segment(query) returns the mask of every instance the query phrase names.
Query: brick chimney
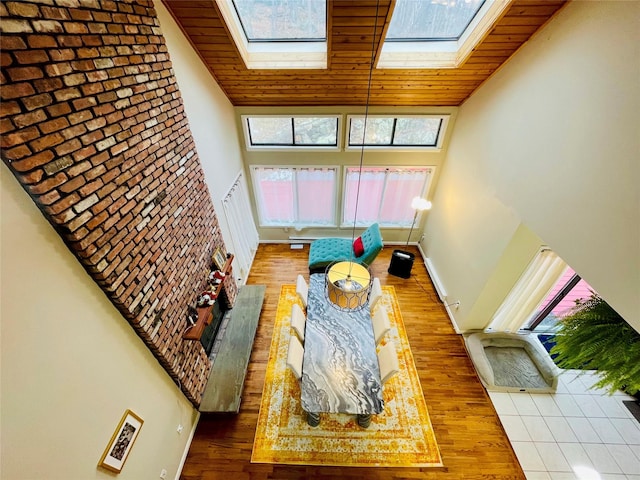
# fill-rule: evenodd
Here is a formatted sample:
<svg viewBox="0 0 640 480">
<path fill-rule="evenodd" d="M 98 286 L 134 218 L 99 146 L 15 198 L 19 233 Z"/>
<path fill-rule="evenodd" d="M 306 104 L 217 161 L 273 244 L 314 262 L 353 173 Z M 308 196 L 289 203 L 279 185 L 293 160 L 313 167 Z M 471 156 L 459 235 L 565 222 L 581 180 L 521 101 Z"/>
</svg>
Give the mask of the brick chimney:
<svg viewBox="0 0 640 480">
<path fill-rule="evenodd" d="M 151 0 L 8 0 L 0 4 L 1 28 L 0 126 L 2 158 L 69 248 L 195 406 L 199 404 L 211 366 L 200 343 L 181 339 L 186 326 L 187 307 L 204 287 L 214 250 L 219 247 L 226 251 L 167 50 Z M 225 297 L 232 307 L 238 290 L 232 275 L 225 280 Z"/>
</svg>

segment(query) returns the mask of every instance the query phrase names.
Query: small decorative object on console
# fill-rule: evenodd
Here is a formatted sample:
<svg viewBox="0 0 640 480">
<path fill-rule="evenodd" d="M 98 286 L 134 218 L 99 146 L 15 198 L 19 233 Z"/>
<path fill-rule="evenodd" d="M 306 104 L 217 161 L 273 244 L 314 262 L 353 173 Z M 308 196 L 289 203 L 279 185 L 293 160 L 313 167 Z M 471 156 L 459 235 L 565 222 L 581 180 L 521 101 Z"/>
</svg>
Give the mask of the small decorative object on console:
<svg viewBox="0 0 640 480">
<path fill-rule="evenodd" d="M 198 317 L 198 313 L 195 307 L 191 305 L 188 305 L 187 318 L 187 319 L 189 326 L 192 326 L 196 324 Z"/>
<path fill-rule="evenodd" d="M 213 254 L 212 259 L 213 264 L 213 268 L 217 269 L 218 270 L 223 270 L 225 266 L 226 261 L 228 257 L 227 253 L 226 257 L 221 248 L 218 247 Z"/>
<path fill-rule="evenodd" d="M 214 292 L 210 291 L 206 291 L 201 293 L 197 300 L 197 303 L 198 307 L 202 307 L 211 306 L 215 303 L 215 300 L 217 296 Z"/>
<path fill-rule="evenodd" d="M 224 279 L 226 275 L 225 273 L 219 270 L 214 270 L 216 271 L 211 271 L 208 278 L 209 282 L 214 284 L 216 285 L 221 283 Z"/>
</svg>

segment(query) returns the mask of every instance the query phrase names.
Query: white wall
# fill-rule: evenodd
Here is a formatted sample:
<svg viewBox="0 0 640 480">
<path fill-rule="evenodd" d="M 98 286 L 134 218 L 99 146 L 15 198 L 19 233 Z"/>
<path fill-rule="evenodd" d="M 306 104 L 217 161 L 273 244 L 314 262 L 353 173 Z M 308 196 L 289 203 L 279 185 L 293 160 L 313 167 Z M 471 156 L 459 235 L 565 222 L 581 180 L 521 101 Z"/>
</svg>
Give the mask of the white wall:
<svg viewBox="0 0 640 480">
<path fill-rule="evenodd" d="M 234 108 L 192 47 L 166 8 L 159 0 L 155 0 L 154 3 L 184 104 L 185 110 L 196 147 L 218 218 L 226 246 L 229 250 L 233 249 L 229 227 L 225 217 L 222 200 L 234 182 L 238 173 L 244 170 L 238 132 L 236 128 Z"/>
<path fill-rule="evenodd" d="M 427 226 L 425 248 L 452 301 L 462 301 L 455 320 L 461 329 L 479 325 L 466 323 L 488 279 L 493 276 L 519 222 L 524 223 L 593 286 L 627 321 L 640 331 L 640 199 L 638 186 L 640 178 L 640 81 L 640 2 L 610 2 L 571 2 L 460 108 L 445 164 Z M 505 283 L 502 289 L 505 295 L 512 285 Z M 487 323 L 493 312 L 487 311 Z"/>
<path fill-rule="evenodd" d="M 487 324 L 487 312 L 495 312 L 504 301 L 510 289 L 519 279 L 526 268 L 539 252 L 543 241 L 523 224 L 520 224 L 503 251 L 499 260 L 492 272 L 483 284 L 482 289 L 465 319 L 465 330 L 477 330 L 485 328 Z M 489 316 L 489 321 L 493 317 Z"/>
<path fill-rule="evenodd" d="M 96 466 L 125 410 L 130 408 L 144 420 L 139 436 L 118 478 L 135 480 L 158 477 L 163 467 L 168 473 L 167 478 L 175 478 L 191 432 L 197 421 L 197 413 L 126 321 L 84 270 L 3 163 L 0 167 L 1 193 L 1 238 L 0 267 L 1 289 L 0 319 L 1 325 L 1 475 L 3 480 L 36 479 L 86 480 L 114 478 L 113 474 Z M 181 436 L 175 431 L 179 423 L 185 427 Z"/>
</svg>

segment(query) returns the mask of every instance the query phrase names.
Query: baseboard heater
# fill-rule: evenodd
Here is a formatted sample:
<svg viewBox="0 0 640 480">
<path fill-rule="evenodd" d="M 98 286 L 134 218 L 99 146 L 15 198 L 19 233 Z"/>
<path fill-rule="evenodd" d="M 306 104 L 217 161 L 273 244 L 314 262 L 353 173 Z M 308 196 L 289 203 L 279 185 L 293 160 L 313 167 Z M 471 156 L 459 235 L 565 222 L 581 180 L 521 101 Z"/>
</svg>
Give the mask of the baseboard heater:
<svg viewBox="0 0 640 480">
<path fill-rule="evenodd" d="M 289 241 L 294 242 L 310 243 L 318 239 L 322 238 L 326 238 L 327 237 L 314 236 L 316 237 L 305 236 L 307 237 L 297 236 L 289 236 L 288 239 Z M 331 234 L 331 238 L 338 238 L 351 239 L 351 237 L 337 237 Z"/>
<path fill-rule="evenodd" d="M 447 294 L 438 276 L 434 266 L 430 259 L 431 258 L 425 258 L 425 265 L 437 292 L 440 300 L 446 304 Z"/>
</svg>

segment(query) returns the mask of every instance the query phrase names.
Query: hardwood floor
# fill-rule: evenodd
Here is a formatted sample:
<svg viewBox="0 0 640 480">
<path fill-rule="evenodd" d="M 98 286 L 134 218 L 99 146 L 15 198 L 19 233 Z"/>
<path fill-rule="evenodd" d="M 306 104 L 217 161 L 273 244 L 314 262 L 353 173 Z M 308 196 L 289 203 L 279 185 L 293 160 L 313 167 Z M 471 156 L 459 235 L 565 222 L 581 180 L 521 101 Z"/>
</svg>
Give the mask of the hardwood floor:
<svg viewBox="0 0 640 480">
<path fill-rule="evenodd" d="M 246 479 L 298 479 L 327 478 L 396 479 L 400 478 L 441 479 L 525 479 L 523 473 L 486 392 L 480 383 L 465 350 L 462 338 L 454 332 L 443 305 L 439 300 L 416 247 L 408 247 L 417 255 L 410 279 L 404 279 L 387 274 L 393 246 L 386 246 L 371 266 L 373 275 L 379 277 L 382 284 L 395 286 L 398 299 L 427 405 L 444 464 L 443 468 L 434 469 L 406 468 L 314 467 L 261 464 L 252 464 L 250 460 L 280 288 L 281 284 L 293 284 L 298 273 L 303 273 L 307 279 L 308 244 L 303 250 L 291 250 L 288 245 L 265 244 L 259 247 L 247 284 L 266 284 L 266 293 L 247 376 L 239 415 L 202 415 L 180 478 L 184 480 L 203 479 L 241 480 Z"/>
</svg>

